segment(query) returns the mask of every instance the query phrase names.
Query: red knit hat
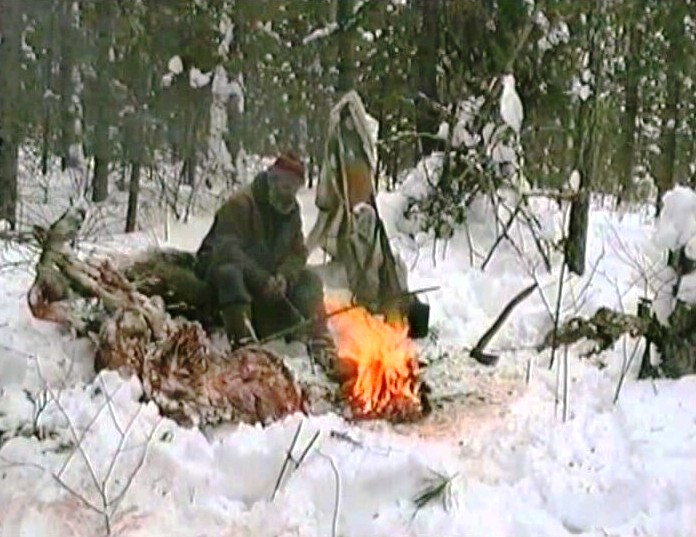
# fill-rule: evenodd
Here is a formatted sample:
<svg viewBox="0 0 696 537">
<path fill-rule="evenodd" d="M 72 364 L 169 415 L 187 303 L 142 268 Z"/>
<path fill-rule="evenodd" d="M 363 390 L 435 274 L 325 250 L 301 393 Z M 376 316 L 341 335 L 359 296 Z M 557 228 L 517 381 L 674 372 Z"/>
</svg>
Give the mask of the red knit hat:
<svg viewBox="0 0 696 537">
<path fill-rule="evenodd" d="M 293 152 L 287 152 L 279 155 L 272 166 L 272 168 L 286 172 L 288 172 L 296 176 L 299 180 L 304 181 L 305 175 L 305 167 L 298 155 Z"/>
</svg>

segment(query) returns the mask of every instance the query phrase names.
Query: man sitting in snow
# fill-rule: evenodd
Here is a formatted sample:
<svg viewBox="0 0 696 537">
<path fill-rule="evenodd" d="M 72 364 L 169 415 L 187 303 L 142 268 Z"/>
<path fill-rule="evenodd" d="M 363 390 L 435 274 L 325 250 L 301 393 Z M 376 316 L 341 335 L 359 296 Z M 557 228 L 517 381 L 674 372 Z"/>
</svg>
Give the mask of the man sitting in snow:
<svg viewBox="0 0 696 537">
<path fill-rule="evenodd" d="M 311 320 L 309 346 L 316 359 L 322 360 L 335 351 L 333 341 L 327 329 L 324 306 L 323 281 L 306 266 L 308 254 L 302 232 L 301 212 L 296 196 L 304 181 L 304 166 L 294 153 L 280 155 L 271 167 L 255 176 L 250 186 L 235 193 L 217 212 L 212 226 L 197 252 L 196 273 L 212 287 L 227 335 L 234 349 L 257 337 L 262 338 L 301 323 L 305 320 Z"/>
</svg>

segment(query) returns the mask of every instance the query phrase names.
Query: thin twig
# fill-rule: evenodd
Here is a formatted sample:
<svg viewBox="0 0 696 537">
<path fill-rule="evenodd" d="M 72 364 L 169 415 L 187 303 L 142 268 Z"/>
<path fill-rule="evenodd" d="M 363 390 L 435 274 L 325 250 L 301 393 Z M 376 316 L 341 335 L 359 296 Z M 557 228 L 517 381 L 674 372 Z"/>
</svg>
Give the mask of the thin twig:
<svg viewBox="0 0 696 537">
<path fill-rule="evenodd" d="M 96 489 L 99 490 L 100 486 L 96 472 L 82 444 L 82 440 L 86 434 L 87 429 L 82 436 L 78 435 L 77 431 L 68 413 L 48 385 L 46 385 L 46 390 L 51 396 L 53 401 L 60 412 L 65 418 L 72 436 L 76 444 L 75 448 L 78 450 L 84 461 L 89 471 L 90 477 Z M 105 404 L 99 409 L 98 414 L 105 408 L 106 404 Z M 61 475 L 67 466 L 68 465 L 64 465 L 61 469 Z M 95 418 L 90 421 L 90 426 L 97 420 Z"/>
<path fill-rule="evenodd" d="M 104 503 L 105 509 L 108 505 L 108 484 L 110 480 L 117 463 L 119 456 L 123 449 L 135 422 L 140 415 L 141 412 L 144 407 L 143 405 L 139 405 L 137 410 L 122 433 L 115 453 L 110 463 L 102 483 L 100 490 Z"/>
<path fill-rule="evenodd" d="M 115 513 L 119 505 L 125 496 L 137 475 L 144 464 L 148 451 L 156 432 L 163 421 L 161 417 L 154 425 L 144 444 L 144 448 L 142 454 L 138 463 L 128 477 L 121 491 L 109 502 L 109 506 L 112 506 L 111 517 Z"/>
<path fill-rule="evenodd" d="M 475 262 L 475 258 L 474 257 L 476 254 L 473 242 L 473 238 L 471 232 L 468 221 L 468 217 L 464 221 L 464 225 L 465 235 L 467 240 L 467 244 L 469 251 L 469 262 L 471 267 L 473 267 Z"/>
<path fill-rule="evenodd" d="M 107 402 L 105 401 L 98 410 L 88 423 L 80 436 L 74 439 L 78 445 L 81 445 L 84 439 L 91 428 L 100 416 L 104 409 L 107 408 Z M 68 465 L 77 451 L 78 450 L 73 450 L 66 459 L 64 463 L 58 473 L 60 476 L 66 470 Z M 111 395 L 113 395 L 119 390 L 122 385 L 118 386 Z M 60 411 L 61 407 L 62 406 L 57 405 Z M 52 397 L 55 402 L 55 398 L 52 395 Z"/>
<path fill-rule="evenodd" d="M 117 418 L 115 409 L 113 405 L 113 401 L 110 394 L 108 393 L 108 389 L 103 375 L 99 375 L 100 384 L 102 385 L 102 389 L 105 396 L 106 401 L 108 409 L 115 427 L 120 435 L 123 436 L 124 434 L 123 430 Z M 114 393 L 119 390 L 117 389 Z"/>
<path fill-rule="evenodd" d="M 510 215 L 508 220 L 504 225 L 502 233 L 499 233 L 493 245 L 489 251 L 480 268 L 483 272 L 489 262 L 492 258 L 495 251 L 504 238 L 510 240 L 508 233 L 516 217 L 520 210 L 521 206 L 518 204 L 515 209 Z"/>
<path fill-rule="evenodd" d="M 640 339 L 636 342 L 631 353 L 630 357 L 626 360 L 626 347 L 625 349 L 626 342 L 624 337 L 624 360 L 622 365 L 622 369 L 616 389 L 615 394 L 613 399 L 613 403 L 615 406 L 618 402 L 621 390 L 625 381 L 625 379 L 630 368 L 636 355 L 641 342 Z"/>
<path fill-rule="evenodd" d="M 554 417 L 557 418 L 558 416 L 558 408 L 560 400 L 560 369 L 561 365 L 560 361 L 556 369 L 555 389 L 554 392 Z"/>
<path fill-rule="evenodd" d="M 586 276 L 586 281 L 577 293 L 577 297 L 571 286 L 571 293 L 573 297 L 573 314 L 578 313 L 586 303 L 589 289 L 593 283 L 594 277 L 597 273 L 599 265 L 605 256 L 606 250 L 603 243 L 602 249 L 591 269 L 590 273 Z"/>
<path fill-rule="evenodd" d="M 340 475 L 334 460 L 331 456 L 327 455 L 320 451 L 317 453 L 322 457 L 328 460 L 330 464 L 335 477 L 336 482 L 334 502 L 334 508 L 332 520 L 332 530 L 331 537 L 338 537 L 338 522 L 340 502 L 341 487 L 340 484 Z"/>
<path fill-rule="evenodd" d="M 295 469 L 298 469 L 305 459 L 316 442 L 320 435 L 320 431 L 318 429 L 313 436 L 300 456 L 295 463 Z"/>
<path fill-rule="evenodd" d="M 288 466 L 292 459 L 292 453 L 300 434 L 303 423 L 303 421 L 300 421 L 297 428 L 290 446 L 286 453 L 286 457 L 285 458 L 280 472 L 277 479 L 273 492 L 271 496 L 271 501 L 274 501 L 277 494 L 279 490 L 284 476 L 288 467 Z"/>
<path fill-rule="evenodd" d="M 4 461 L 9 467 L 27 467 L 36 469 L 49 474 L 59 485 L 72 495 L 86 507 L 98 514 L 102 515 L 103 511 L 74 489 L 63 480 L 59 475 L 49 471 L 48 469 L 36 463 L 28 462 L 23 462 L 13 461 L 8 459 L 2 455 L 0 455 L 0 459 Z"/>
<path fill-rule="evenodd" d="M 563 369 L 564 373 L 563 382 L 563 422 L 567 422 L 568 412 L 568 406 L 569 384 L 569 367 L 568 346 L 564 346 Z"/>
<path fill-rule="evenodd" d="M 560 314 L 563 292 L 563 286 L 566 266 L 565 255 L 562 263 L 561 263 L 557 294 L 556 307 L 554 315 L 554 320 L 552 338 L 551 355 L 550 359 L 549 370 L 553 367 L 557 345 L 557 340 L 560 318 Z"/>
<path fill-rule="evenodd" d="M 564 248 L 563 258 L 560 269 L 560 273 L 558 283 L 556 306 L 554 314 L 551 352 L 549 370 L 552 369 L 554 363 L 557 344 L 558 331 L 560 319 L 564 280 L 565 273 L 567 262 L 567 248 Z M 565 231 L 567 228 L 570 211 L 566 211 L 563 218 L 564 242 L 567 238 Z"/>
</svg>

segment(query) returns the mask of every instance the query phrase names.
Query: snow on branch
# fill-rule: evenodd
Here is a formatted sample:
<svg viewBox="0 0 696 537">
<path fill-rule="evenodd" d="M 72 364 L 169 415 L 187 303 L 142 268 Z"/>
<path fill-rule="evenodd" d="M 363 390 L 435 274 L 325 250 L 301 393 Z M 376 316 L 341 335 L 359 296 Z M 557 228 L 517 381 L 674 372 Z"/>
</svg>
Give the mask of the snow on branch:
<svg viewBox="0 0 696 537">
<path fill-rule="evenodd" d="M 378 4 L 377 0 L 358 0 L 354 6 L 352 16 L 347 20 L 342 23 L 336 22 L 332 22 L 325 26 L 312 31 L 302 40 L 302 44 L 306 45 L 315 41 L 332 36 L 339 31 L 348 31 L 356 27 L 361 16 L 371 7 Z"/>
<path fill-rule="evenodd" d="M 301 44 L 306 45 L 320 39 L 325 38 L 332 35 L 338 31 L 339 25 L 334 22 L 322 27 L 314 30 L 303 39 Z"/>
</svg>

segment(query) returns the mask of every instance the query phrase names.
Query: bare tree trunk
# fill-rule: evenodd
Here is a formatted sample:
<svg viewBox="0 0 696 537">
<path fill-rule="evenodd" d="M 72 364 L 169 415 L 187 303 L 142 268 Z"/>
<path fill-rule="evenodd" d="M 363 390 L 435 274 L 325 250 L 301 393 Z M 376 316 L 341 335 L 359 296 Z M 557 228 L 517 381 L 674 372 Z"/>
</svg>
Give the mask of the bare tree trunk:
<svg viewBox="0 0 696 537">
<path fill-rule="evenodd" d="M 48 166 L 50 151 L 51 116 L 48 105 L 44 104 L 44 108 L 42 124 L 41 160 L 40 162 L 41 172 L 44 177 L 48 174 Z"/>
<path fill-rule="evenodd" d="M 56 7 L 60 10 L 60 4 L 57 7 L 55 1 L 51 8 L 48 23 L 48 29 L 44 44 L 46 51 L 42 66 L 42 70 L 41 74 L 45 92 L 55 92 L 54 83 L 53 68 L 56 57 Z M 43 105 L 42 130 L 41 155 L 41 163 L 40 163 L 42 175 L 46 176 L 48 172 L 49 159 L 51 154 L 51 135 L 53 127 L 53 100 L 48 98 L 43 98 Z"/>
<path fill-rule="evenodd" d="M 94 170 L 92 196 L 92 201 L 99 202 L 106 200 L 108 196 L 109 157 L 107 152 L 108 146 L 108 129 L 102 126 L 95 126 L 96 136 L 95 147 Z"/>
<path fill-rule="evenodd" d="M 338 77 L 337 90 L 339 96 L 353 88 L 354 82 L 354 55 L 353 51 L 354 45 L 353 31 L 346 28 L 353 14 L 354 0 L 338 0 L 337 5 L 337 20 L 340 30 L 338 41 Z"/>
<path fill-rule="evenodd" d="M 16 110 L 16 105 L 20 89 L 21 65 L 21 52 L 22 8 L 20 2 L 6 2 L 0 5 L 0 31 L 3 37 L 0 43 L 0 108 L 0 218 L 7 221 L 11 229 L 15 230 L 17 222 L 18 183 L 17 179 L 18 163 L 18 149 L 21 135 Z"/>
<path fill-rule="evenodd" d="M 586 262 L 586 249 L 590 202 L 590 193 L 594 182 L 597 103 L 601 88 L 602 72 L 602 55 L 600 45 L 600 30 L 604 12 L 591 9 L 587 14 L 589 63 L 593 73 L 595 82 L 591 88 L 592 94 L 588 99 L 580 100 L 575 135 L 575 144 L 576 152 L 574 168 L 580 175 L 580 198 L 572 202 L 570 211 L 568 235 L 565 245 L 565 263 L 570 271 L 580 276 L 584 275 Z"/>
<path fill-rule="evenodd" d="M 125 232 L 127 233 L 134 232 L 137 227 L 137 221 L 138 203 L 140 187 L 141 166 L 140 162 L 134 161 L 131 166 L 131 171 L 129 183 L 129 193 L 127 211 Z"/>
<path fill-rule="evenodd" d="M 420 25 L 417 38 L 417 50 L 414 66 L 416 70 L 415 75 L 415 90 L 424 98 L 416 100 L 416 128 L 418 133 L 434 135 L 438 129 L 438 114 L 432 103 L 438 100 L 437 82 L 438 48 L 440 0 L 415 0 L 415 6 L 419 13 Z M 421 156 L 427 156 L 439 147 L 438 141 L 429 136 L 421 136 L 419 139 Z"/>
<path fill-rule="evenodd" d="M 623 200 L 631 195 L 633 174 L 635 166 L 636 121 L 638 114 L 638 103 L 639 61 L 642 37 L 641 31 L 637 27 L 636 21 L 637 17 L 633 16 L 628 22 L 627 38 L 628 42 L 628 51 L 626 59 L 626 68 L 624 84 L 625 98 L 624 103 L 625 109 L 622 115 L 622 139 L 619 160 L 620 164 L 619 175 L 619 193 L 616 205 L 621 204 Z M 639 15 L 642 2 L 636 2 L 635 13 Z"/>
<path fill-rule="evenodd" d="M 666 34 L 669 41 L 668 53 L 666 57 L 668 61 L 666 79 L 667 98 L 662 118 L 662 126 L 660 143 L 661 153 L 657 171 L 655 175 L 657 188 L 656 212 L 659 217 L 663 203 L 662 199 L 664 194 L 674 186 L 674 182 L 676 154 L 676 136 L 679 117 L 679 112 L 678 108 L 681 88 L 681 58 L 676 55 L 683 54 L 681 46 L 683 42 L 684 31 L 683 14 L 681 9 L 670 12 Z"/>
<path fill-rule="evenodd" d="M 136 86 L 135 93 L 137 111 L 132 118 L 131 122 L 125 124 L 131 128 L 126 130 L 127 139 L 126 144 L 127 153 L 131 166 L 128 191 L 129 191 L 125 232 L 129 233 L 135 231 L 137 227 L 139 195 L 140 191 L 140 183 L 142 170 L 146 163 L 146 111 L 148 104 L 148 97 L 152 83 L 152 76 L 147 67 L 147 63 L 138 63 L 139 82 Z"/>
<path fill-rule="evenodd" d="M 194 153 L 185 159 L 183 172 L 184 174 L 184 184 L 193 188 L 196 186 L 196 158 Z"/>
<path fill-rule="evenodd" d="M 60 144 L 59 151 L 61 159 L 61 169 L 64 170 L 71 165 L 70 153 L 71 147 L 77 140 L 75 125 L 76 115 L 75 117 L 73 100 L 75 92 L 73 77 L 75 51 L 73 19 L 72 10 L 73 0 L 60 0 L 58 12 L 59 24 L 60 67 L 58 80 L 60 100 Z"/>
<path fill-rule="evenodd" d="M 678 104 L 680 89 L 677 81 L 668 75 L 668 80 L 672 79 L 668 89 L 668 95 L 663 117 L 663 129 L 660 146 L 662 150 L 660 158 L 660 163 L 658 167 L 657 181 L 657 216 L 661 211 L 663 203 L 662 199 L 664 194 L 674 186 L 674 177 L 676 154 L 676 125 L 678 118 Z"/>
<path fill-rule="evenodd" d="M 94 115 L 95 146 L 94 153 L 95 163 L 92 194 L 92 201 L 97 202 L 103 201 L 108 197 L 109 187 L 109 166 L 110 160 L 109 129 L 110 83 L 110 67 L 109 51 L 111 43 L 111 2 L 105 2 L 98 11 L 97 34 L 98 57 L 97 62 L 97 109 Z"/>
</svg>

